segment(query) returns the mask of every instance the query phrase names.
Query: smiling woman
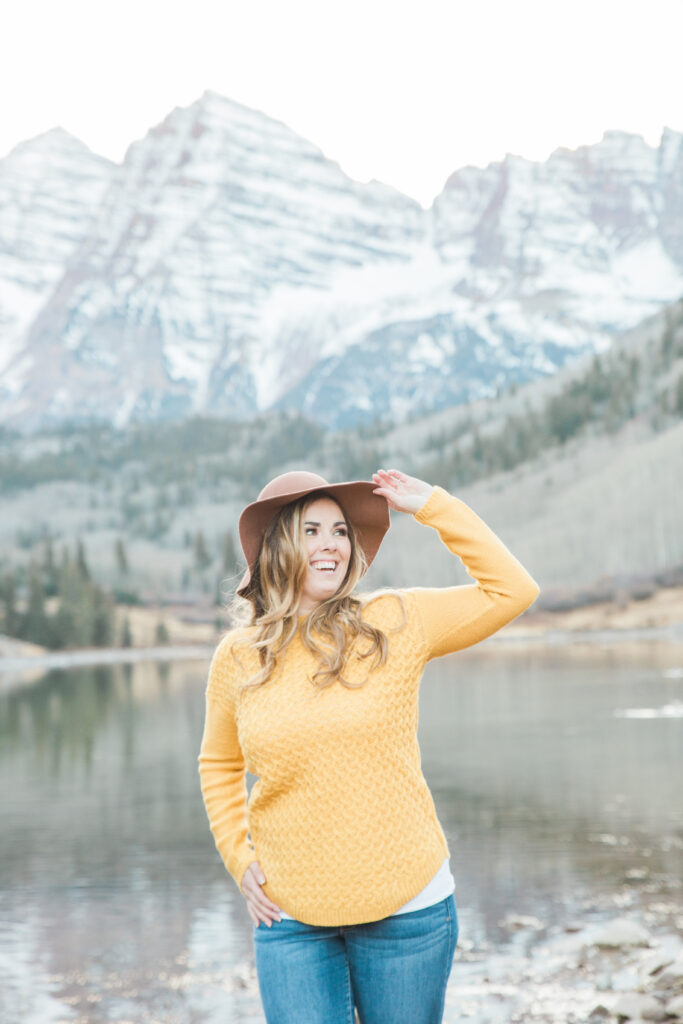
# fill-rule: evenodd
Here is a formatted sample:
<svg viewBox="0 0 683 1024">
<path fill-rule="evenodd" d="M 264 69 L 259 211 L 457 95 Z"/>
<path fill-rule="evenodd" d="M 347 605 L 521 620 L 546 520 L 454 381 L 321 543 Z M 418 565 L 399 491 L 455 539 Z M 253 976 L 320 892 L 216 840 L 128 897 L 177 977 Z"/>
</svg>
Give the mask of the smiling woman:
<svg viewBox="0 0 683 1024">
<path fill-rule="evenodd" d="M 345 578 L 350 561 L 351 547 L 348 527 L 338 504 L 331 498 L 322 497 L 311 502 L 306 509 L 306 518 L 304 522 L 304 533 L 308 554 L 309 571 L 306 575 L 298 610 L 300 615 L 309 613 L 322 601 L 332 596 Z"/>
<path fill-rule="evenodd" d="M 354 1001 L 363 1024 L 438 1024 L 443 1018 L 446 988 L 459 931 L 448 845 L 421 769 L 417 730 L 419 684 L 426 662 L 484 639 L 523 612 L 540 592 L 536 583 L 504 545 L 467 505 L 442 489 L 394 470 L 378 470 L 370 480 L 331 484 L 313 473 L 286 473 L 270 482 L 240 516 L 239 533 L 248 567 L 236 593 L 251 614 L 221 641 L 212 660 L 206 694 L 206 719 L 199 760 L 202 792 L 217 848 L 245 899 L 254 927 L 254 950 L 260 990 L 268 1024 L 353 1024 Z M 356 587 L 373 559 L 390 524 L 388 508 L 413 515 L 417 521 L 435 528 L 450 551 L 461 556 L 476 584 L 438 589 L 416 588 L 357 594 Z M 245 771 L 260 777 L 246 802 Z"/>
<path fill-rule="evenodd" d="M 321 660 L 312 678 L 321 685 L 330 685 L 336 678 L 344 685 L 351 685 L 342 670 L 347 659 L 347 636 L 366 637 L 372 642 L 367 656 L 377 652 L 381 660 L 387 656 L 385 635 L 362 618 L 362 601 L 353 591 L 369 565 L 390 523 L 386 501 L 374 495 L 374 485 L 366 481 L 329 486 L 322 478 L 310 473 L 287 473 L 268 484 L 257 501 L 244 510 L 240 519 L 240 535 L 249 565 L 237 592 L 239 599 L 232 608 L 237 624 L 250 621 L 260 626 L 256 640 L 250 635 L 236 639 L 236 644 L 260 649 L 261 667 L 244 685 L 256 685 L 267 682 L 300 626 L 304 645 Z M 320 645 L 320 638 L 330 638 L 331 645 Z M 282 487 L 288 488 L 284 496 L 275 493 Z"/>
</svg>

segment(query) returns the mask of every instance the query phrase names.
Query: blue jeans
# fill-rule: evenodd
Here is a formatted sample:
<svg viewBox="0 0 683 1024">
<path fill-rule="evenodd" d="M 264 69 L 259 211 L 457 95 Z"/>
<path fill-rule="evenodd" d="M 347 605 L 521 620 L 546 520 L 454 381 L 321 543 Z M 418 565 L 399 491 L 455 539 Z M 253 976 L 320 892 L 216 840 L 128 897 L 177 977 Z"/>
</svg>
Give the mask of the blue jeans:
<svg viewBox="0 0 683 1024">
<path fill-rule="evenodd" d="M 354 1024 L 354 1003 L 357 1008 L 361 1024 L 440 1024 L 443 1016 L 446 987 L 454 956 L 459 930 L 455 900 L 452 894 L 432 906 L 362 924 L 343 926 L 315 926 L 288 919 L 274 920 L 270 928 L 263 923 L 253 929 L 255 959 L 260 992 L 267 1024 Z"/>
</svg>

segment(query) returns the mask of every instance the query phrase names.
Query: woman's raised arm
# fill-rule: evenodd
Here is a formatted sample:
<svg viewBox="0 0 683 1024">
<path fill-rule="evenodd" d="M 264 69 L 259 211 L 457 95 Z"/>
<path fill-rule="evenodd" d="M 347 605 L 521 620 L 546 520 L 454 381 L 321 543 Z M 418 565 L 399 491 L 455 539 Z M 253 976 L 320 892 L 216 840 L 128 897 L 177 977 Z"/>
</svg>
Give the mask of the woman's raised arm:
<svg viewBox="0 0 683 1024">
<path fill-rule="evenodd" d="M 434 487 L 394 470 L 389 474 L 380 471 L 372 477 L 381 482 L 376 493 L 384 493 L 391 507 L 411 513 L 418 522 L 434 528 L 449 551 L 459 557 L 476 583 L 444 588 L 410 588 L 405 592 L 412 595 L 422 621 L 428 660 L 471 646 L 489 636 L 516 618 L 532 604 L 540 592 L 538 584 L 498 537 L 469 506 L 440 487 Z"/>
</svg>

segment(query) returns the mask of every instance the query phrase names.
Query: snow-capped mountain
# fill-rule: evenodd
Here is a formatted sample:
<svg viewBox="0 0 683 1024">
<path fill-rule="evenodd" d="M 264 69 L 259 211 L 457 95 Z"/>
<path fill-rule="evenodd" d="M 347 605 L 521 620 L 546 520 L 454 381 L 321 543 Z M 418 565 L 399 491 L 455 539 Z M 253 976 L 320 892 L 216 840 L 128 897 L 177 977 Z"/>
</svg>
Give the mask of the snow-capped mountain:
<svg viewBox="0 0 683 1024">
<path fill-rule="evenodd" d="M 578 352 L 606 347 L 615 331 L 631 326 L 683 292 L 683 136 L 667 129 L 657 149 L 627 132 L 607 132 L 600 143 L 573 151 L 558 149 L 542 164 L 511 156 L 484 169 L 468 167 L 454 173 L 429 211 L 387 185 L 355 183 L 311 144 L 277 121 L 212 93 L 185 109 L 177 109 L 128 150 L 121 167 L 100 159 L 59 130 L 17 147 L 0 165 L 0 421 L 28 430 L 66 419 L 105 417 L 117 423 L 201 412 L 242 418 L 272 408 L 296 408 L 331 426 L 434 409 L 492 392 L 507 381 L 550 373 Z"/>
<path fill-rule="evenodd" d="M 60 129 L 55 129 L 16 147 L 0 164 L 0 371 L 2 392 L 21 392 L 29 369 L 25 347 L 26 337 L 43 304 L 52 297 L 72 259 L 91 231 L 93 216 L 117 166 L 92 152 L 82 143 Z"/>
</svg>

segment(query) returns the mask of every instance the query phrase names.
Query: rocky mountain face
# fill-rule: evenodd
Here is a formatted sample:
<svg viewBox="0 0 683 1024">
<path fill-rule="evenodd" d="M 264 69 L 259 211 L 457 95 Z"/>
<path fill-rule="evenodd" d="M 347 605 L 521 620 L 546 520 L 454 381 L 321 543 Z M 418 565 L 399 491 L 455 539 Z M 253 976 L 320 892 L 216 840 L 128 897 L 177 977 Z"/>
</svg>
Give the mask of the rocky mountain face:
<svg viewBox="0 0 683 1024">
<path fill-rule="evenodd" d="M 599 144 L 554 152 L 544 164 L 509 155 L 484 169 L 466 167 L 453 174 L 429 211 L 387 185 L 355 183 L 317 149 L 278 121 L 208 92 L 188 108 L 176 110 L 129 149 L 120 167 L 96 156 L 60 129 L 25 143 L 0 162 L 0 422 L 26 430 L 96 417 L 122 425 L 133 420 L 176 419 L 198 412 L 241 419 L 269 409 L 294 408 L 334 428 L 388 416 L 399 419 L 487 395 L 508 383 L 550 374 L 578 353 L 606 348 L 615 332 L 630 327 L 683 293 L 683 135 L 666 129 L 656 149 L 636 135 L 608 131 Z"/>
<path fill-rule="evenodd" d="M 71 261 L 92 232 L 94 215 L 116 170 L 116 165 L 92 153 L 79 141 L 59 128 L 14 149 L 0 164 L 0 394 L 2 419 L 15 404 L 21 409 L 21 394 L 29 377 L 40 373 L 29 353 L 27 343 L 28 334 L 41 309 L 58 290 Z"/>
</svg>

